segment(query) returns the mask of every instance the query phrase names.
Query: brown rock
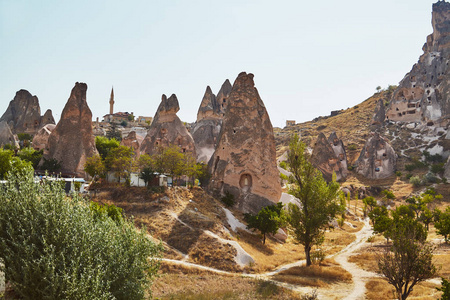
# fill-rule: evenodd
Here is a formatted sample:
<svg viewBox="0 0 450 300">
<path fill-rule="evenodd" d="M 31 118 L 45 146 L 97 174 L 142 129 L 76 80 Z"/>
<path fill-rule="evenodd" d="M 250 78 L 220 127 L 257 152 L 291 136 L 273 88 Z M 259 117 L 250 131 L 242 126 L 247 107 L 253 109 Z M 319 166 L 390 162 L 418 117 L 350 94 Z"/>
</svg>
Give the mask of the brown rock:
<svg viewBox="0 0 450 300">
<path fill-rule="evenodd" d="M 199 162 L 208 163 L 215 149 L 222 124 L 223 117 L 227 102 L 226 102 L 230 92 L 231 92 L 231 85 L 227 79 L 222 86 L 217 98 L 212 92 L 209 86 L 207 88 L 198 111 L 196 124 L 195 122 L 191 129 L 191 133 L 194 140 L 197 154 L 197 161 Z"/>
<path fill-rule="evenodd" d="M 6 121 L 0 121 L 0 147 L 7 145 L 5 144 L 9 144 L 15 147 L 15 148 L 19 148 L 19 142 L 16 135 L 13 134 L 9 126 Z"/>
<path fill-rule="evenodd" d="M 241 211 L 256 213 L 263 207 L 279 201 L 281 194 L 281 187 L 278 169 L 276 163 L 275 143 L 272 125 L 269 116 L 254 84 L 253 75 L 243 72 L 237 77 L 227 101 L 228 102 L 218 143 L 214 154 L 209 164 L 212 175 L 208 190 L 218 195 L 222 195 L 226 192 L 233 194 L 237 202 L 237 206 Z"/>
<path fill-rule="evenodd" d="M 48 124 L 52 124 L 52 125 L 56 124 L 54 118 L 52 114 L 52 110 L 50 109 L 48 109 L 41 118 L 41 122 L 40 123 L 41 127 L 46 125 Z"/>
<path fill-rule="evenodd" d="M 138 135 L 137 135 L 135 131 L 131 131 L 126 137 L 122 139 L 121 144 L 121 145 L 129 147 L 131 147 L 135 153 L 135 154 L 138 158 L 140 155 L 140 146 L 142 143 L 144 139 L 142 136 Z"/>
<path fill-rule="evenodd" d="M 338 181 L 343 179 L 346 177 L 348 172 L 347 167 L 347 159 L 345 149 L 343 143 L 337 136 L 334 131 L 327 140 L 324 134 L 320 133 L 316 142 L 311 158 L 311 162 L 315 167 L 321 171 L 324 177 L 327 181 L 331 181 L 333 172 L 336 174 L 336 180 Z"/>
<path fill-rule="evenodd" d="M 152 123 L 140 148 L 140 154 L 145 153 L 152 155 L 156 153 L 157 149 L 161 146 L 166 147 L 170 145 L 176 145 L 180 147 L 183 152 L 190 152 L 195 155 L 195 148 L 193 138 L 176 114 L 179 110 L 179 104 L 176 95 L 174 94 L 168 98 L 164 95 L 162 96 L 162 100 L 155 115 Z"/>
<path fill-rule="evenodd" d="M 34 137 L 32 142 L 33 146 L 34 149 L 39 150 L 43 150 L 48 149 L 47 144 L 48 146 L 48 140 L 51 133 L 54 129 L 57 126 L 53 124 L 47 124 L 38 131 Z"/>
<path fill-rule="evenodd" d="M 87 84 L 77 82 L 71 92 L 71 94 L 62 112 L 60 120 L 50 135 L 48 142 L 48 148 L 44 152 L 45 159 L 55 159 L 61 162 L 62 168 L 61 172 L 83 177 L 85 173 L 83 169 L 87 158 L 92 156 L 98 154 L 95 144 L 95 139 L 92 132 L 92 114 L 86 101 Z"/>
<path fill-rule="evenodd" d="M 385 107 L 384 102 L 381 98 L 377 103 L 374 114 L 372 120 L 372 125 L 375 125 L 380 126 L 384 124 L 386 116 L 385 111 Z"/>
<path fill-rule="evenodd" d="M 19 90 L 13 100 L 11 100 L 7 109 L 0 119 L 0 121 L 6 121 L 10 127 L 13 133 L 28 133 L 33 135 L 44 125 L 50 123 L 55 124 L 51 111 L 47 111 L 44 117 L 47 119 L 51 119 L 43 124 L 40 112 L 39 100 L 36 96 L 32 96 L 27 90 Z"/>
<path fill-rule="evenodd" d="M 356 163 L 357 167 L 356 171 L 367 178 L 374 179 L 379 179 L 388 177 L 394 174 L 396 167 L 396 162 L 397 156 L 391 145 L 382 137 L 376 132 L 370 134 L 371 135 L 364 146 Z"/>
</svg>

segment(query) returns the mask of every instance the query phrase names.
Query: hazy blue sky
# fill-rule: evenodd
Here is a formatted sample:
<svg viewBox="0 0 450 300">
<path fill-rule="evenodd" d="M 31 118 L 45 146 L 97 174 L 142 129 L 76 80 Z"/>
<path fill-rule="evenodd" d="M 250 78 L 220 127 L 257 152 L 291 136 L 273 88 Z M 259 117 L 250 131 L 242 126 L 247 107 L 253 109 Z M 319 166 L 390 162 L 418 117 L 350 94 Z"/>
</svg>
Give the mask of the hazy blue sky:
<svg viewBox="0 0 450 300">
<path fill-rule="evenodd" d="M 228 78 L 232 84 L 240 71 L 251 72 L 274 126 L 283 127 L 286 119 L 306 121 L 321 115 L 328 115 L 330 111 L 353 106 L 371 96 L 378 85 L 397 84 L 418 60 L 427 36 L 432 32 L 431 17 L 432 1 L 422 0 L 334 1 L 330 0 L 314 1 L 243 1 L 198 1 L 194 0 L 178 1 L 92 1 L 46 1 L 0 0 L 0 116 L 19 89 L 25 89 L 39 98 L 42 114 L 49 107 L 58 119 L 76 81 L 88 83 L 87 101 L 95 117 L 101 117 L 109 112 L 109 96 L 112 85 L 115 92 L 115 111 L 132 111 L 136 115 L 153 116 L 163 93 L 167 95 L 176 94 L 180 103 L 179 118 L 189 122 L 195 121 L 198 107 L 208 84 L 216 95 L 223 81 Z"/>
</svg>

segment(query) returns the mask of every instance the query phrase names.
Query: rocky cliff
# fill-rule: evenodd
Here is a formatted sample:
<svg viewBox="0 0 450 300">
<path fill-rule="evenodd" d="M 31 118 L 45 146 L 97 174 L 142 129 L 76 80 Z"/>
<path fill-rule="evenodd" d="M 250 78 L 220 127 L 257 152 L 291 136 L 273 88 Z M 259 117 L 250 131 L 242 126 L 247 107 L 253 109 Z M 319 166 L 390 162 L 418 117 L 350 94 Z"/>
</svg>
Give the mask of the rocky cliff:
<svg viewBox="0 0 450 300">
<path fill-rule="evenodd" d="M 16 94 L 13 100 L 11 100 L 7 109 L 0 119 L 0 121 L 4 121 L 7 122 L 13 133 L 25 133 L 34 134 L 44 125 L 49 123 L 54 124 L 54 120 L 50 110 L 47 110 L 44 116 L 41 117 L 40 110 L 39 101 L 37 97 L 31 95 L 27 90 L 19 90 Z"/>
<path fill-rule="evenodd" d="M 424 52 L 408 74 L 403 79 L 395 91 L 389 108 L 387 112 L 387 119 L 397 121 L 420 122 L 431 124 L 444 122 L 448 124 L 448 119 L 450 116 L 450 83 L 449 72 L 450 50 L 450 3 L 440 1 L 432 5 L 432 19 L 433 33 L 427 37 L 427 41 L 423 47 Z"/>
<path fill-rule="evenodd" d="M 139 157 L 140 155 L 140 146 L 142 143 L 144 138 L 137 134 L 136 133 L 135 131 L 131 131 L 127 136 L 122 139 L 121 144 L 121 145 L 126 146 L 132 148 L 136 156 Z"/>
<path fill-rule="evenodd" d="M 51 133 L 54 129 L 57 126 L 53 124 L 48 124 L 44 126 L 35 134 L 32 141 L 33 147 L 33 148 L 37 150 L 43 150 L 47 149 L 48 151 L 48 140 Z"/>
<path fill-rule="evenodd" d="M 244 72 L 239 75 L 234 83 L 230 94 L 227 100 L 228 104 L 226 110 L 216 149 L 210 161 L 209 165 L 212 175 L 209 186 L 209 190 L 218 195 L 223 195 L 228 192 L 234 195 L 238 209 L 244 212 L 257 212 L 263 207 L 279 201 L 281 194 L 281 187 L 278 169 L 276 163 L 275 143 L 272 125 L 269 116 L 254 84 L 253 75 Z"/>
<path fill-rule="evenodd" d="M 0 147 L 7 145 L 5 144 L 9 144 L 15 147 L 15 148 L 19 148 L 19 143 L 16 135 L 13 134 L 9 126 L 6 121 L 0 121 Z"/>
<path fill-rule="evenodd" d="M 226 107 L 228 97 L 231 91 L 231 85 L 227 78 L 222 86 L 217 97 L 213 94 L 211 88 L 208 86 L 206 90 L 197 114 L 197 120 L 193 125 L 191 129 L 191 133 L 194 140 L 197 153 L 197 161 L 199 162 L 208 163 L 215 149 L 217 143 L 217 139 L 221 129 L 223 117 Z"/>
<path fill-rule="evenodd" d="M 86 98 L 87 84 L 77 82 L 72 90 L 69 98 L 61 114 L 61 119 L 51 133 L 48 139 L 48 149 L 43 150 L 45 159 L 55 159 L 61 162 L 62 167 L 61 172 L 83 177 L 84 175 L 84 166 L 86 159 L 98 153 L 95 144 L 95 139 L 92 132 L 92 114 L 87 103 Z"/>
<path fill-rule="evenodd" d="M 156 153 L 158 147 L 166 147 L 170 145 L 176 145 L 180 147 L 182 152 L 189 152 L 195 155 L 195 147 L 193 138 L 179 118 L 176 114 L 179 110 L 179 104 L 176 95 L 172 94 L 168 99 L 166 95 L 162 95 L 162 100 L 155 115 L 152 123 L 140 148 L 140 152 L 152 155 Z"/>
</svg>

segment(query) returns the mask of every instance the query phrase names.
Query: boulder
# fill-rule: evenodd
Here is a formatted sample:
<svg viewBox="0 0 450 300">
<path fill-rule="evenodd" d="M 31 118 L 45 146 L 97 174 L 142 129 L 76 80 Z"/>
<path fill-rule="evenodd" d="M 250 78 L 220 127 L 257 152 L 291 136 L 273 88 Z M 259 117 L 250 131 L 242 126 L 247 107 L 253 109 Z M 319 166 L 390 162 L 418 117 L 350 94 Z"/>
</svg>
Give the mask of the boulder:
<svg viewBox="0 0 450 300">
<path fill-rule="evenodd" d="M 394 174 L 396 167 L 396 162 L 397 156 L 394 150 L 387 140 L 380 136 L 377 132 L 372 132 L 364 146 L 356 163 L 357 165 L 356 171 L 365 177 L 371 179 L 379 179 L 388 177 Z"/>
<path fill-rule="evenodd" d="M 311 162 L 315 167 L 321 171 L 324 177 L 327 181 L 331 181 L 333 173 L 337 174 L 336 175 L 336 180 L 341 180 L 346 177 L 348 172 L 347 167 L 347 162 L 346 153 L 342 142 L 337 136 L 335 132 L 333 132 L 328 139 L 327 139 L 323 133 L 320 133 L 317 140 L 312 153 L 311 158 Z"/>
<path fill-rule="evenodd" d="M 227 79 L 222 86 L 217 98 L 212 92 L 209 86 L 207 88 L 198 111 L 197 120 L 191 127 L 191 133 L 194 140 L 197 156 L 197 162 L 208 163 L 215 149 L 222 124 L 223 117 L 227 102 L 226 102 L 231 90 L 231 85 Z"/>
<path fill-rule="evenodd" d="M 53 124 L 48 124 L 44 126 L 43 126 L 35 135 L 32 142 L 33 146 L 34 149 L 39 150 L 43 150 L 48 149 L 47 144 L 48 146 L 48 140 L 51 133 L 54 129 L 57 126 Z"/>
<path fill-rule="evenodd" d="M 7 109 L 0 119 L 0 121 L 6 121 L 10 127 L 11 131 L 16 134 L 19 133 L 26 133 L 34 135 L 42 126 L 49 123 L 55 124 L 51 111 L 47 111 L 45 115 L 41 117 L 40 110 L 39 101 L 37 97 L 31 95 L 27 90 L 19 90 L 16 94 L 13 100 L 11 100 Z"/>
<path fill-rule="evenodd" d="M 87 84 L 77 82 L 72 90 L 69 98 L 61 114 L 60 120 L 49 136 L 48 141 L 48 147 L 44 151 L 44 158 L 49 159 L 55 159 L 61 163 L 61 172 L 64 173 L 81 177 L 85 176 L 84 165 L 87 159 L 92 156 L 98 154 L 95 144 L 95 139 L 92 132 L 92 114 L 87 103 L 86 98 Z"/>
<path fill-rule="evenodd" d="M 387 114 L 387 119 L 395 121 L 420 122 L 427 124 L 432 124 L 439 119 L 448 117 L 450 114 L 450 80 L 448 61 L 450 60 L 450 3 L 443 1 L 439 1 L 432 6 L 432 21 L 433 33 L 427 37 L 427 41 L 422 48 L 424 52 L 420 57 L 418 62 L 413 66 L 411 71 L 404 77 L 397 88 L 394 92 Z"/>
<path fill-rule="evenodd" d="M 0 121 L 0 147 L 7 145 L 5 144 L 9 144 L 15 147 L 15 148 L 19 148 L 19 142 L 17 136 L 13 134 L 7 122 L 5 121 Z"/>
<path fill-rule="evenodd" d="M 160 104 L 145 138 L 142 143 L 140 149 L 140 153 L 146 153 L 153 156 L 157 151 L 158 147 L 167 147 L 170 145 L 176 145 L 180 147 L 182 152 L 189 152 L 195 155 L 195 147 L 193 138 L 179 118 L 176 114 L 179 110 L 179 104 L 176 95 L 174 94 L 168 98 L 164 95 L 162 95 L 162 100 Z"/>
<path fill-rule="evenodd" d="M 208 190 L 217 196 L 223 196 L 227 191 L 233 195 L 238 209 L 243 212 L 257 213 L 262 207 L 276 203 L 281 197 L 281 186 L 276 161 L 275 142 L 273 128 L 269 116 L 254 84 L 253 75 L 243 72 L 238 75 L 227 101 L 227 105 L 219 138 L 216 149 L 209 163 L 209 168 L 212 174 Z"/>
<path fill-rule="evenodd" d="M 130 147 L 132 148 L 137 158 L 138 157 L 140 156 L 140 144 L 141 146 L 142 142 L 144 139 L 142 136 L 138 135 L 137 135 L 135 131 L 131 131 L 127 136 L 122 139 L 121 144 L 121 145 L 125 146 Z"/>
</svg>

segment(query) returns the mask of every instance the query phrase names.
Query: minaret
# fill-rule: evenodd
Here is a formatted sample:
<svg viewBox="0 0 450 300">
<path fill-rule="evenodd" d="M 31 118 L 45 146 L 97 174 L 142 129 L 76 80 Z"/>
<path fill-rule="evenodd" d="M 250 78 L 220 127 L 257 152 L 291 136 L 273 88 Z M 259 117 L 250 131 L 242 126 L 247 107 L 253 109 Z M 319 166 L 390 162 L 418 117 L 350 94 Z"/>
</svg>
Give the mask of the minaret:
<svg viewBox="0 0 450 300">
<path fill-rule="evenodd" d="M 109 103 L 110 105 L 110 115 L 114 114 L 113 113 L 113 107 L 115 102 L 114 101 L 114 94 L 113 87 L 112 87 L 110 99 Z"/>
</svg>

